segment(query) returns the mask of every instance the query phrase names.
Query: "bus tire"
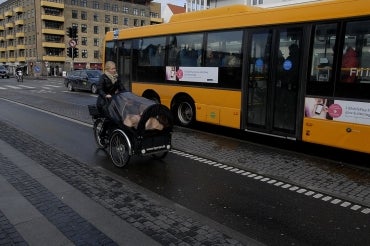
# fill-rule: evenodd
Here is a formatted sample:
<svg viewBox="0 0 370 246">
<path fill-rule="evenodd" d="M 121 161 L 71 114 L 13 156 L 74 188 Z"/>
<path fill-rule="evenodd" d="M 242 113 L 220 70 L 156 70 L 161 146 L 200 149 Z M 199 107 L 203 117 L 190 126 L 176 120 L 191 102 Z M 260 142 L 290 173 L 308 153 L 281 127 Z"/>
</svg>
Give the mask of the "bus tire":
<svg viewBox="0 0 370 246">
<path fill-rule="evenodd" d="M 182 97 L 177 100 L 176 101 L 173 108 L 174 110 L 174 114 L 177 125 L 178 124 L 181 126 L 187 127 L 193 124 L 195 120 L 195 107 L 194 103 L 191 99 Z"/>
</svg>

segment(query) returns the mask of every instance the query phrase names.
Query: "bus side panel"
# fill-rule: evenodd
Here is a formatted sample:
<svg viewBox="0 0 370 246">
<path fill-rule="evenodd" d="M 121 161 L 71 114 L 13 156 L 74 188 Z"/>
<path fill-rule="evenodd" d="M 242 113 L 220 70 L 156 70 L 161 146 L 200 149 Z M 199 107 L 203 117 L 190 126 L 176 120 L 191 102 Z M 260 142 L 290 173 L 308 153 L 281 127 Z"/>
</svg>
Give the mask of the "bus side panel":
<svg viewBox="0 0 370 246">
<path fill-rule="evenodd" d="M 197 102 L 195 106 L 196 108 L 196 120 L 202 122 L 207 122 L 207 105 L 198 103 Z"/>
<path fill-rule="evenodd" d="M 231 108 L 221 108 L 220 111 L 220 125 L 221 125 L 237 129 L 240 129 L 241 127 L 241 122 L 240 120 L 241 116 L 241 112 L 242 111 Z"/>
<path fill-rule="evenodd" d="M 160 97 L 161 103 L 170 108 L 172 101 L 176 94 L 183 93 L 190 95 L 195 102 L 196 114 L 196 121 L 226 126 L 233 128 L 240 129 L 241 119 L 240 120 L 241 110 L 241 92 L 239 91 L 221 90 L 206 88 L 183 87 L 177 86 L 169 86 L 156 84 L 132 83 L 132 89 L 135 94 L 142 96 L 145 91 L 149 89 L 156 92 Z"/>
<path fill-rule="evenodd" d="M 220 123 L 220 107 L 208 106 L 206 112 L 206 122 L 209 123 L 217 125 L 221 124 Z"/>
<path fill-rule="evenodd" d="M 370 153 L 370 130 L 369 126 L 349 123 L 343 122 L 338 122 L 326 120 L 309 118 L 305 118 L 303 124 L 302 141 L 308 142 L 331 146 L 346 149 L 367 153 Z"/>
</svg>

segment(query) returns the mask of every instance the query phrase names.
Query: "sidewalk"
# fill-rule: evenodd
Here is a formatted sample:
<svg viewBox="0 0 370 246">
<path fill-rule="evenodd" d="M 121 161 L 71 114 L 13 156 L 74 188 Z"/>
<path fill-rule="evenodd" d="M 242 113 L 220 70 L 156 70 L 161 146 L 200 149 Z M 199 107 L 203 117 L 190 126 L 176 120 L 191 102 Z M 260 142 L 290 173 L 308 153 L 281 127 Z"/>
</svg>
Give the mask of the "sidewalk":
<svg viewBox="0 0 370 246">
<path fill-rule="evenodd" d="M 136 245 L 261 245 L 253 240 L 199 215 L 147 191 L 103 169 L 93 168 L 70 157 L 0 121 L 0 190 L 0 245 Z"/>
<path fill-rule="evenodd" d="M 0 139 L 0 160 L 1 166 L 0 175 L 0 246 L 13 243 L 23 245 L 76 245 L 80 244 L 99 245 L 159 245 L 159 244 L 118 217 L 52 173 L 4 142 Z"/>
</svg>

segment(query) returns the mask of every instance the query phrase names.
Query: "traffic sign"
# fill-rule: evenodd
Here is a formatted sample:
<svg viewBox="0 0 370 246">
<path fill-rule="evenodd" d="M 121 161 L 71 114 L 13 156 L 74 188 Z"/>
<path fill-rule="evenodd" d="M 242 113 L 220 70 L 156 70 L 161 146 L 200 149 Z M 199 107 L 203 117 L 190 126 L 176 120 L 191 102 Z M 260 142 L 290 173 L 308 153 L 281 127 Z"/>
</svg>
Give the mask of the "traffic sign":
<svg viewBox="0 0 370 246">
<path fill-rule="evenodd" d="M 69 46 L 71 47 L 75 47 L 77 44 L 78 43 L 74 40 L 72 38 L 69 42 Z"/>
</svg>

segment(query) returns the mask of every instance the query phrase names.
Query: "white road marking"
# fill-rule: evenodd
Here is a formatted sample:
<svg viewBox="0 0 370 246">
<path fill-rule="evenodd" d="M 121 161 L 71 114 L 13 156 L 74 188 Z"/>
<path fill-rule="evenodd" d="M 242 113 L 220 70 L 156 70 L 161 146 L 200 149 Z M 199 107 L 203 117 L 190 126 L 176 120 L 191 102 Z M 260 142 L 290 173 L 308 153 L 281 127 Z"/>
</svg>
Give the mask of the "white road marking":
<svg viewBox="0 0 370 246">
<path fill-rule="evenodd" d="M 177 150 L 171 150 L 172 153 L 188 158 L 199 161 L 199 162 L 217 167 L 241 176 L 247 176 L 247 178 L 251 178 L 272 185 L 303 195 L 317 199 L 319 199 L 322 201 L 345 208 L 348 208 L 354 211 L 360 210 L 361 213 L 366 215 L 370 214 L 370 208 L 365 207 L 355 204 L 350 203 L 352 202 L 340 200 L 341 199 L 319 193 L 312 190 L 308 190 L 282 181 L 278 181 L 252 172 L 241 170 L 232 166 L 220 163 L 190 154 Z"/>
</svg>

